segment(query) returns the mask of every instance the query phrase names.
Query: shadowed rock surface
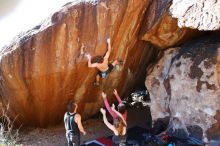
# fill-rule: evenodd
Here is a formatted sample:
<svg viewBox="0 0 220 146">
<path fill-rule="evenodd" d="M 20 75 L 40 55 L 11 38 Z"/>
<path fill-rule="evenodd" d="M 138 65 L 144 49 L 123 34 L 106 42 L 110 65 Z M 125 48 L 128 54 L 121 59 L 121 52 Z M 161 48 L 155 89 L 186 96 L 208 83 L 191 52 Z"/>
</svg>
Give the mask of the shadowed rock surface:
<svg viewBox="0 0 220 146">
<path fill-rule="evenodd" d="M 171 1 L 169 0 L 152 0 L 150 4 L 149 9 L 147 9 L 142 26 L 140 34 L 142 40 L 148 41 L 150 42 L 161 49 L 167 48 L 171 46 L 178 45 L 186 41 L 199 34 L 197 30 L 193 30 L 188 28 L 179 28 L 177 22 L 177 20 L 171 17 L 169 10 L 170 4 L 171 6 Z"/>
<path fill-rule="evenodd" d="M 218 118 L 220 106 L 220 101 L 219 72 L 219 60 L 218 62 L 220 44 L 219 35 L 211 36 L 213 37 L 208 36 L 194 40 L 184 45 L 179 48 L 171 48 L 165 51 L 163 57 L 155 64 L 153 68 L 148 68 L 148 74 L 145 83 L 148 89 L 151 96 L 151 103 L 152 101 L 151 109 L 152 119 L 155 120 L 159 118 L 163 118 L 167 116 L 178 117 L 184 124 L 189 125 L 197 125 L 203 129 L 203 137 L 211 140 L 216 139 L 220 137 L 219 131 L 220 119 Z"/>
</svg>

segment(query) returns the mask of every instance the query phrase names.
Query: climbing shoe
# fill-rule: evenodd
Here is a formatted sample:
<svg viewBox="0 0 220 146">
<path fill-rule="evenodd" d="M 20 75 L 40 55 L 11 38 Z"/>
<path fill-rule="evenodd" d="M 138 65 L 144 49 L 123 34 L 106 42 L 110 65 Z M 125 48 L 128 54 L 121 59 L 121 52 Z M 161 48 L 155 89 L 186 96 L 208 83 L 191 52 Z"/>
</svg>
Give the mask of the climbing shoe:
<svg viewBox="0 0 220 146">
<path fill-rule="evenodd" d="M 119 65 L 123 65 L 124 62 L 122 60 L 118 60 Z"/>
<path fill-rule="evenodd" d="M 95 80 L 93 83 L 93 86 L 99 86 L 99 82 L 98 84 Z"/>
</svg>

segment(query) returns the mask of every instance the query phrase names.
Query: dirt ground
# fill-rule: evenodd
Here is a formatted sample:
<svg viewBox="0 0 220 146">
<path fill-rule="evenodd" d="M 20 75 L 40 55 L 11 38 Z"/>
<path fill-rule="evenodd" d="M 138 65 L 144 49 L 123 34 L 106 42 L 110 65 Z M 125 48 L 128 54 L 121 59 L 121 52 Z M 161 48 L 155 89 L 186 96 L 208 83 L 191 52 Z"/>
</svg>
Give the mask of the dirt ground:
<svg viewBox="0 0 220 146">
<path fill-rule="evenodd" d="M 17 145 L 26 146 L 65 146 L 67 145 L 65 135 L 65 131 L 64 126 L 60 124 L 60 125 L 44 129 L 42 128 L 25 128 L 20 130 L 20 135 L 19 133 L 20 139 Z M 95 139 L 101 137 L 108 136 L 112 135 L 112 133 L 104 124 L 102 120 L 102 116 L 103 115 L 99 114 L 94 117 L 88 120 L 83 122 L 83 124 L 86 130 L 87 134 L 86 136 L 81 136 L 81 143 Z M 139 109 L 130 108 L 129 110 L 128 108 L 128 119 L 127 117 L 128 128 L 135 126 L 138 126 L 146 128 L 150 125 L 149 112 L 149 108 Z M 109 120 L 112 117 L 108 117 Z"/>
</svg>

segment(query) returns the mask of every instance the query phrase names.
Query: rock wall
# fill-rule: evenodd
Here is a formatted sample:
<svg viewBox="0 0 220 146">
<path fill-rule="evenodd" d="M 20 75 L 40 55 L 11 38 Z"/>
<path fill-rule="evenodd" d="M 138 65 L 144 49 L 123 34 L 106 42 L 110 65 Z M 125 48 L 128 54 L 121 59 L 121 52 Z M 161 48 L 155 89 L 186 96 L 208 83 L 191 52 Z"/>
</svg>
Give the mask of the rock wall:
<svg viewBox="0 0 220 146">
<path fill-rule="evenodd" d="M 109 96 L 110 103 L 115 100 L 112 92 L 114 88 L 118 89 L 121 95 L 135 84 L 135 78 L 144 72 L 147 64 L 154 53 L 153 49 L 148 43 L 138 40 L 138 33 L 140 29 L 140 25 L 143 19 L 145 11 L 149 4 L 148 0 L 135 1 L 129 0 L 103 0 L 95 4 L 83 2 L 79 3 L 76 2 L 68 4 L 59 11 L 54 14 L 41 24 L 29 31 L 19 35 L 10 46 L 6 47 L 1 50 L 0 67 L 1 84 L 0 93 L 3 106 L 10 104 L 9 112 L 12 117 L 18 116 L 18 120 L 24 125 L 44 126 L 58 123 L 62 120 L 68 101 L 74 99 L 79 105 L 79 110 L 83 118 L 87 118 L 98 112 L 103 103 L 100 92 L 105 91 Z M 92 84 L 97 73 L 96 69 L 88 68 L 85 53 L 89 53 L 93 56 L 102 55 L 106 52 L 107 47 L 106 40 L 110 36 L 113 48 L 109 60 L 120 59 L 124 61 L 123 66 L 115 69 L 106 79 L 102 80 L 101 86 L 95 88 Z"/>
<path fill-rule="evenodd" d="M 163 56 L 152 68 L 148 68 L 148 72 L 147 77 L 145 83 L 149 91 L 151 99 L 151 109 L 152 119 L 155 120 L 159 118 L 170 117 L 178 117 L 184 124 L 189 125 L 196 125 L 202 128 L 204 133 L 203 132 L 204 139 L 208 138 L 209 141 L 220 137 L 219 129 L 220 121 L 218 117 L 219 113 L 220 105 L 220 98 L 219 75 L 219 60 L 218 62 L 220 44 L 219 35 L 213 36 L 212 37 L 208 36 L 194 40 L 178 48 L 171 48 L 165 51 L 164 52 Z"/>
<path fill-rule="evenodd" d="M 218 26 L 211 22 L 218 22 L 218 17 L 209 23 L 204 24 L 203 20 L 208 20 L 216 15 L 209 15 L 212 11 L 206 16 L 197 19 L 194 14 L 200 4 L 189 5 L 180 0 L 172 3 L 168 0 L 100 0 L 95 3 L 89 2 L 82 2 L 80 0 L 65 5 L 62 9 L 52 15 L 41 24 L 28 31 L 23 33 L 16 37 L 10 45 L 0 50 L 0 85 L 1 105 L 0 109 L 5 107 L 9 104 L 9 113 L 12 118 L 18 116 L 18 120 L 24 125 L 45 127 L 45 126 L 59 123 L 63 118 L 67 103 L 73 99 L 79 104 L 79 110 L 83 118 L 88 118 L 98 112 L 99 108 L 103 106 L 103 102 L 100 95 L 102 91 L 107 92 L 109 101 L 113 102 L 115 99 L 112 93 L 114 88 L 118 89 L 121 95 L 125 95 L 127 91 L 129 91 L 139 82 L 146 70 L 146 66 L 157 56 L 159 61 L 155 64 L 148 65 L 146 82 L 151 98 L 151 111 L 153 120 L 169 116 L 174 117 L 178 117 L 185 125 L 197 125 L 203 129 L 203 137 L 209 141 L 218 139 L 220 136 L 220 121 L 219 116 L 220 112 L 220 93 L 219 86 L 220 80 L 219 71 L 220 73 L 219 64 L 220 60 L 219 53 L 220 43 L 218 34 L 212 38 L 208 37 L 200 38 L 193 40 L 193 37 L 203 34 L 196 30 L 188 28 L 181 28 L 177 25 L 180 21 L 187 22 L 187 26 L 194 28 L 208 30 L 218 29 Z M 112 45 L 113 49 L 110 56 L 110 61 L 116 59 L 120 59 L 124 61 L 123 65 L 115 68 L 106 79 L 103 79 L 99 87 L 94 87 L 92 84 L 97 73 L 96 69 L 88 68 L 85 54 L 89 53 L 93 56 L 105 54 L 107 45 L 106 40 L 109 36 L 112 41 Z M 189 9 L 184 9 L 178 12 L 187 12 L 184 18 L 178 16 L 177 20 L 173 18 L 178 9 L 184 3 Z M 210 3 L 215 4 L 204 0 L 200 2 L 204 6 L 202 9 L 202 16 L 206 14 L 205 8 L 211 7 Z M 192 26 L 186 20 L 190 16 L 198 25 Z M 158 53 L 157 49 L 153 48 L 151 44 L 162 50 Z M 217 0 L 213 10 L 215 11 L 218 6 Z M 192 39 L 191 43 L 184 43 Z M 184 44 L 179 48 L 179 44 Z M 190 3 L 194 4 L 195 0 Z"/>
<path fill-rule="evenodd" d="M 180 28 L 185 27 L 189 27 L 194 29 L 203 30 L 207 30 L 211 31 L 220 29 L 220 15 L 219 17 L 220 9 L 220 1 L 218 0 L 173 0 L 170 10 L 172 17 L 177 18 L 178 20 L 178 25 Z"/>
<path fill-rule="evenodd" d="M 154 0 L 152 1 L 151 1 L 150 5 L 146 12 L 142 26 L 140 34 L 142 40 L 144 40 L 150 42 L 158 48 L 161 49 L 165 49 L 172 46 L 176 46 L 187 41 L 196 36 L 200 35 L 201 32 L 188 28 L 182 28 L 178 27 L 178 25 L 177 20 L 170 15 L 170 9 L 171 1 L 169 0 Z"/>
</svg>

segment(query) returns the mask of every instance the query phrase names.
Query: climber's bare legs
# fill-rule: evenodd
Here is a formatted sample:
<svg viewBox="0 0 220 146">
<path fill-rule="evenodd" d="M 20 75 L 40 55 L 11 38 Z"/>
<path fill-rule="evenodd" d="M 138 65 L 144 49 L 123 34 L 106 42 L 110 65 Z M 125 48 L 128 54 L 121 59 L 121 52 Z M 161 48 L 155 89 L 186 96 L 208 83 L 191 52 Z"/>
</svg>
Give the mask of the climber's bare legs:
<svg viewBox="0 0 220 146">
<path fill-rule="evenodd" d="M 120 60 L 116 60 L 111 64 L 115 67 L 117 65 L 122 65 L 123 63 L 124 62 Z"/>
<path fill-rule="evenodd" d="M 99 86 L 100 78 L 100 77 L 97 73 L 96 78 L 95 82 L 94 80 L 94 85 L 97 86 Z"/>
<path fill-rule="evenodd" d="M 108 65 L 108 67 L 109 67 L 107 71 L 103 72 L 103 73 L 105 73 L 104 77 L 101 78 L 105 78 L 107 75 L 108 74 L 109 74 L 116 65 L 122 65 L 123 63 L 123 61 L 119 60 L 114 60 L 116 61 L 112 61 L 114 62 Z M 96 78 L 94 82 L 93 83 L 94 86 L 99 86 L 100 80 L 100 73 L 102 73 L 102 72 L 99 72 L 96 76 Z M 102 77 L 102 74 L 101 75 Z"/>
<path fill-rule="evenodd" d="M 118 65 L 119 64 L 118 60 L 116 60 L 111 64 L 114 66 Z"/>
</svg>

